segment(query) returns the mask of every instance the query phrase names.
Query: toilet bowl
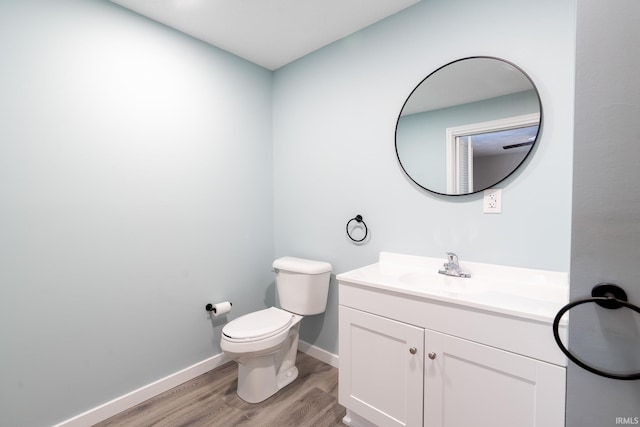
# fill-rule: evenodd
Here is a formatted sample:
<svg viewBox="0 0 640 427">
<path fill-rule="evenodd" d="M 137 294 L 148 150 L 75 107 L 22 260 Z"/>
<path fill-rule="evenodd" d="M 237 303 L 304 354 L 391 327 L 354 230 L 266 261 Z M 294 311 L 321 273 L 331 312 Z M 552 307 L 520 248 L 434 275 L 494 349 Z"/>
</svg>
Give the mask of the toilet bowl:
<svg viewBox="0 0 640 427">
<path fill-rule="evenodd" d="M 299 326 L 303 316 L 325 312 L 331 268 L 329 263 L 290 257 L 284 257 L 274 261 L 273 266 L 276 276 L 276 284 L 282 308 L 272 307 L 244 315 L 230 322 L 222 328 L 221 348 L 228 357 L 238 363 L 238 380 L 237 395 L 248 403 L 257 403 L 267 399 L 279 390 L 294 381 L 299 372 L 295 365 L 299 335 Z"/>
<path fill-rule="evenodd" d="M 299 323 L 302 317 L 277 308 L 272 307 L 251 313 L 241 317 L 228 324 L 223 330 L 221 345 L 222 349 L 230 359 L 238 362 L 238 384 L 237 393 L 239 397 L 250 403 L 257 403 L 266 399 L 297 378 L 298 372 L 295 363 L 298 340 Z"/>
</svg>

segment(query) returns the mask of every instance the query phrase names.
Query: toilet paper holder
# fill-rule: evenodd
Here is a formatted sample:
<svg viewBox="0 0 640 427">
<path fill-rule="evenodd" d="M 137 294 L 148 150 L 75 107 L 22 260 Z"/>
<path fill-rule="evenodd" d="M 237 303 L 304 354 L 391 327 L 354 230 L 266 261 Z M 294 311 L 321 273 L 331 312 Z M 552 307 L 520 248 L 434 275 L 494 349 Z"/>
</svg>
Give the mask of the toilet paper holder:
<svg viewBox="0 0 640 427">
<path fill-rule="evenodd" d="M 211 312 L 212 312 L 215 314 L 217 314 L 217 310 L 215 305 L 211 303 L 209 303 L 205 306 L 205 310 Z M 232 304 L 233 303 L 229 302 L 229 305 L 232 306 Z"/>
</svg>

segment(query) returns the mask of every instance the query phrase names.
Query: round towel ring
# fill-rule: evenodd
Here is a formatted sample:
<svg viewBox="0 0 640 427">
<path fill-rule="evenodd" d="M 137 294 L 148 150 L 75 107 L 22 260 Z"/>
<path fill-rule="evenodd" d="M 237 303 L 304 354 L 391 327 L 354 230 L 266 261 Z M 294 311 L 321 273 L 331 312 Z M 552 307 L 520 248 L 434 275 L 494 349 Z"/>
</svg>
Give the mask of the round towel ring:
<svg viewBox="0 0 640 427">
<path fill-rule="evenodd" d="M 561 308 L 554 318 L 553 327 L 554 338 L 561 351 L 572 361 L 579 366 L 588 371 L 597 375 L 612 379 L 623 380 L 636 380 L 640 379 L 640 372 L 629 374 L 616 374 L 600 370 L 589 365 L 575 357 L 562 342 L 559 335 L 559 323 L 562 316 L 572 308 L 580 305 L 593 302 L 607 309 L 617 309 L 623 307 L 628 308 L 640 314 L 640 307 L 630 303 L 627 300 L 627 296 L 623 289 L 615 285 L 606 283 L 602 283 L 595 286 L 592 291 L 592 298 L 587 298 L 575 301 L 568 304 Z"/>
<path fill-rule="evenodd" d="M 353 218 L 348 221 L 346 227 L 346 231 L 347 235 L 352 241 L 356 243 L 360 243 L 364 241 L 367 237 L 368 235 L 368 229 L 366 224 L 363 220 L 362 216 L 358 214 Z M 350 225 L 354 220 L 358 224 L 362 224 L 364 228 L 365 233 L 364 236 L 360 239 L 356 239 L 351 235 L 349 227 Z"/>
</svg>

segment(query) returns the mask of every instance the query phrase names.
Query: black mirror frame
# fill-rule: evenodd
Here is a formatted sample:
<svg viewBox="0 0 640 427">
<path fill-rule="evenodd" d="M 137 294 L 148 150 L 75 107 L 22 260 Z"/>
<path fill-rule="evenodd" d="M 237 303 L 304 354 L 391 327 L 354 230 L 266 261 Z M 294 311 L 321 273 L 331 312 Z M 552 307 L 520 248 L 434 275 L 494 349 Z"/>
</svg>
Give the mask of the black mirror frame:
<svg viewBox="0 0 640 427">
<path fill-rule="evenodd" d="M 443 65 L 432 72 L 418 83 L 408 96 L 399 112 L 395 127 L 394 142 L 397 160 L 404 174 L 414 183 L 419 187 L 431 193 L 446 196 L 452 196 L 456 197 L 472 195 L 493 187 L 499 184 L 508 178 L 521 168 L 534 150 L 538 143 L 541 137 L 543 126 L 543 109 L 541 97 L 537 87 L 529 75 L 518 66 L 511 62 L 498 57 L 488 56 L 472 56 L 455 60 Z M 418 88 L 430 77 L 439 71 L 450 65 L 470 59 L 491 59 L 499 61 L 509 65 L 522 73 L 530 83 L 537 97 L 540 116 L 539 128 L 531 148 L 523 158 L 521 162 L 510 172 L 502 178 L 489 186 L 468 193 L 456 194 L 442 193 L 428 188 L 416 181 L 407 171 L 402 164 L 398 150 L 397 137 L 398 131 L 398 127 L 402 113 L 407 103 Z"/>
</svg>

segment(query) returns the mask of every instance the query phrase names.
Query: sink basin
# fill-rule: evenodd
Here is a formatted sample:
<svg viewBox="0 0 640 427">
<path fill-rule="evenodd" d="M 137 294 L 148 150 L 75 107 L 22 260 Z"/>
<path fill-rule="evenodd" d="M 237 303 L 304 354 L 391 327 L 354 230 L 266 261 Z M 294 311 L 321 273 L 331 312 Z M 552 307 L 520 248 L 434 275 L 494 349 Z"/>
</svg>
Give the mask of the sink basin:
<svg viewBox="0 0 640 427">
<path fill-rule="evenodd" d="M 449 294 L 475 294 L 487 292 L 488 288 L 481 280 L 470 278 L 461 278 L 439 274 L 436 270 L 437 276 L 432 273 L 420 272 L 415 272 L 403 274 L 398 278 L 399 282 L 404 283 L 408 286 L 428 289 L 433 292 L 441 292 Z"/>
<path fill-rule="evenodd" d="M 550 323 L 561 308 L 568 303 L 569 291 L 568 274 L 564 272 L 530 269 L 479 263 L 460 261 L 460 266 L 464 272 L 472 273 L 470 278 L 464 278 L 448 276 L 438 273 L 444 262 L 444 258 L 433 258 L 381 252 L 379 262 L 337 276 L 338 280 L 365 286 L 369 286 L 391 292 L 396 292 L 431 299 L 538 320 Z"/>
</svg>

